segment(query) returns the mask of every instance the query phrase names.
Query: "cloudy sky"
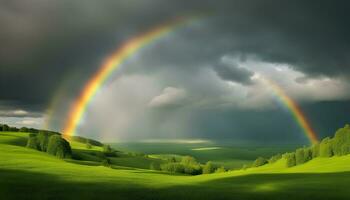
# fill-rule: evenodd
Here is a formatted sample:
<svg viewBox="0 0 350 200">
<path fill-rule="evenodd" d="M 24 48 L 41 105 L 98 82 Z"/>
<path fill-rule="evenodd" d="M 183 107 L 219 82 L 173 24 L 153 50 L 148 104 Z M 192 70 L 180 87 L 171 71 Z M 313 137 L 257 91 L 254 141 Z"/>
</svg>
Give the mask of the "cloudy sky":
<svg viewBox="0 0 350 200">
<path fill-rule="evenodd" d="M 208 13 L 146 46 L 133 55 L 113 74 L 96 95 L 88 108 L 78 129 L 80 135 L 106 140 L 122 140 L 161 138 L 183 138 L 232 139 L 265 142 L 307 142 L 306 138 L 288 110 L 282 105 L 263 80 L 267 79 L 273 81 L 298 103 L 320 137 L 331 135 L 338 128 L 349 122 L 350 104 L 350 29 L 348 25 L 350 4 L 346 1 L 304 1 L 258 0 L 202 1 L 130 0 L 87 0 L 34 0 L 30 1 L 16 0 L 0 0 L 0 123 L 7 123 L 18 127 L 24 126 L 62 130 L 70 106 L 88 80 L 98 69 L 104 59 L 126 40 L 178 17 L 195 15 L 199 13 Z"/>
</svg>

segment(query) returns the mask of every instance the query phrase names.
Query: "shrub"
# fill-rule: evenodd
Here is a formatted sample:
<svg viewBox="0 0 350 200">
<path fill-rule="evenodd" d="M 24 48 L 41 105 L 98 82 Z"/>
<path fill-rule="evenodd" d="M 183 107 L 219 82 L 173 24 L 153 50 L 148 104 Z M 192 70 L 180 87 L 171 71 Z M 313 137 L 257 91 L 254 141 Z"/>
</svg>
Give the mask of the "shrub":
<svg viewBox="0 0 350 200">
<path fill-rule="evenodd" d="M 2 131 L 3 131 L 6 132 L 4 131 L 9 131 L 9 127 L 10 128 L 8 125 L 4 124 L 3 126 L 2 124 Z"/>
<path fill-rule="evenodd" d="M 222 166 L 218 168 L 215 170 L 215 173 L 219 173 L 226 172 L 226 169 Z"/>
<path fill-rule="evenodd" d="M 268 162 L 265 158 L 261 157 L 259 157 L 253 162 L 252 167 L 257 167 L 262 166 L 268 163 Z"/>
<path fill-rule="evenodd" d="M 320 156 L 320 144 L 318 143 L 314 144 L 313 145 L 311 148 L 312 158 L 315 158 Z"/>
<path fill-rule="evenodd" d="M 59 158 L 66 158 L 71 157 L 72 153 L 71 148 L 68 142 L 60 136 L 58 135 L 54 135 L 50 136 L 47 148 L 47 153 L 48 153 L 55 156 Z"/>
<path fill-rule="evenodd" d="M 302 148 L 300 148 L 296 150 L 295 155 L 295 161 L 296 165 L 302 164 L 305 163 L 304 153 L 304 149 Z"/>
<path fill-rule="evenodd" d="M 39 145 L 41 151 L 45 151 L 46 153 L 48 145 L 49 141 L 49 137 L 48 133 L 40 131 L 37 136 L 37 138 Z"/>
<path fill-rule="evenodd" d="M 105 159 L 102 161 L 102 165 L 106 167 L 111 167 L 111 163 L 109 159 L 107 159 L 109 158 Z"/>
<path fill-rule="evenodd" d="M 350 153 L 350 126 L 347 124 L 344 128 L 340 128 L 335 134 L 334 138 L 332 139 L 333 145 L 333 153 L 338 156 L 345 155 Z"/>
<path fill-rule="evenodd" d="M 19 130 L 19 132 L 28 132 L 28 128 L 26 127 L 21 127 Z"/>
<path fill-rule="evenodd" d="M 283 155 L 283 158 L 287 159 L 286 160 L 286 166 L 288 167 L 292 167 L 296 165 L 296 161 L 295 154 L 294 152 L 292 153 L 287 153 Z"/>
<path fill-rule="evenodd" d="M 329 157 L 333 156 L 332 139 L 331 139 L 328 137 L 327 137 L 323 139 L 320 145 L 320 156 L 323 157 Z"/>
<path fill-rule="evenodd" d="M 39 144 L 37 139 L 36 135 L 35 135 L 31 133 L 29 136 L 26 147 L 28 148 L 37 149 L 35 150 L 40 150 Z"/>
<path fill-rule="evenodd" d="M 274 163 L 282 158 L 282 155 L 280 154 L 278 154 L 273 156 L 267 161 L 270 163 Z"/>
<path fill-rule="evenodd" d="M 209 161 L 203 166 L 202 171 L 202 173 L 205 174 L 209 174 L 215 172 L 215 166 L 211 163 L 213 162 Z"/>
<path fill-rule="evenodd" d="M 160 167 L 162 171 L 167 171 L 173 173 L 184 173 L 184 166 L 180 163 L 175 163 L 171 162 L 171 163 L 162 164 Z"/>
<path fill-rule="evenodd" d="M 89 140 L 87 140 L 86 147 L 88 149 L 92 149 L 92 145 L 90 144 Z"/>
</svg>

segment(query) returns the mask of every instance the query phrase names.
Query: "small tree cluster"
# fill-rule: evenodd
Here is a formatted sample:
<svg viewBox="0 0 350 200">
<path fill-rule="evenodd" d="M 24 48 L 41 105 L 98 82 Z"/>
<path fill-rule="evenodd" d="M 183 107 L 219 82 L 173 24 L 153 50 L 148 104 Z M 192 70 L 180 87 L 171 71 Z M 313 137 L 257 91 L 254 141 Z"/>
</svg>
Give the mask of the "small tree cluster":
<svg viewBox="0 0 350 200">
<path fill-rule="evenodd" d="M 175 159 L 169 159 L 167 163 L 160 165 L 160 168 L 162 171 L 166 171 L 174 173 L 183 173 L 192 175 L 207 174 L 213 173 L 216 172 L 221 172 L 226 171 L 225 168 L 221 167 L 220 169 L 215 166 L 214 165 L 211 161 L 208 161 L 205 165 L 201 165 L 200 163 L 196 161 L 196 159 L 190 156 L 185 156 L 180 160 L 182 161 L 178 161 L 174 158 Z"/>
<path fill-rule="evenodd" d="M 252 167 L 257 167 L 262 166 L 268 163 L 268 162 L 265 158 L 261 157 L 259 157 L 253 162 Z"/>
<path fill-rule="evenodd" d="M 59 135 L 51 132 L 49 132 L 42 131 L 37 134 L 35 134 L 31 133 L 28 138 L 27 145 L 25 145 L 29 148 L 35 149 L 41 151 L 46 152 L 59 158 L 67 158 L 71 157 L 72 153 L 70 145 L 68 141 L 67 141 Z"/>
</svg>

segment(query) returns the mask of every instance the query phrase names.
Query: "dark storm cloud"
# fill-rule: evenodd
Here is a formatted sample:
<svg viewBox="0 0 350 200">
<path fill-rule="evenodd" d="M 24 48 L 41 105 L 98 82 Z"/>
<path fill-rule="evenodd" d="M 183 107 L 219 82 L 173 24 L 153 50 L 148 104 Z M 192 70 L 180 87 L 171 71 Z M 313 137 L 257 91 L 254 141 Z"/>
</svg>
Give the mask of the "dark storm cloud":
<svg viewBox="0 0 350 200">
<path fill-rule="evenodd" d="M 254 74 L 255 73 L 247 69 L 240 67 L 235 64 L 230 64 L 221 62 L 217 64 L 214 69 L 221 78 L 225 80 L 236 82 L 243 84 L 251 84 L 252 82 L 251 78 Z"/>
<path fill-rule="evenodd" d="M 223 54 L 255 55 L 266 61 L 276 63 L 287 63 L 309 76 L 342 76 L 349 77 L 350 29 L 348 25 L 349 13 L 349 1 L 280 1 L 276 0 L 228 1 L 165 1 L 161 0 L 147 1 L 126 0 L 122 1 L 50 1 L 42 0 L 28 1 L 6 0 L 0 2 L 0 43 L 0 99 L 7 102 L 5 105 L 43 111 L 59 86 L 69 78 L 70 83 L 68 95 L 76 94 L 91 74 L 96 70 L 104 56 L 129 37 L 174 17 L 204 11 L 212 14 L 203 18 L 199 23 L 179 31 L 171 38 L 154 47 L 154 51 L 148 51 L 141 55 L 144 61 L 142 65 L 152 66 L 147 69 L 149 73 L 160 68 L 174 67 L 186 70 L 194 70 L 207 65 L 212 66 Z M 249 84 L 249 72 L 237 70 L 224 73 L 220 71 L 221 77 Z"/>
</svg>

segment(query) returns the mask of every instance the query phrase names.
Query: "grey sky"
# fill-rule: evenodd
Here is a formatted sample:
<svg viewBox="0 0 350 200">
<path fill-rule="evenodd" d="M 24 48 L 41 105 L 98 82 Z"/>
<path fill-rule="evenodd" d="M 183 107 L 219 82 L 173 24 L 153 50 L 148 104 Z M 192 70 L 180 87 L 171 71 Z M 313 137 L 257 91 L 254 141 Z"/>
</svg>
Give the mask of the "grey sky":
<svg viewBox="0 0 350 200">
<path fill-rule="evenodd" d="M 300 130 L 288 112 L 278 102 L 268 87 L 261 82 L 263 78 L 271 79 L 285 89 L 286 93 L 299 102 L 321 136 L 329 135 L 342 123 L 347 123 L 346 118 L 340 117 L 338 121 L 332 120 L 350 111 L 346 105 L 349 101 L 350 29 L 348 25 L 350 4 L 346 1 L 272 1 L 244 0 L 228 1 L 195 1 L 133 0 L 71 1 L 35 0 L 31 1 L 3 0 L 0 4 L 0 24 L 2 28 L 0 35 L 0 111 L 1 121 L 18 126 L 31 124 L 35 127 L 42 127 L 48 116 L 48 107 L 57 99 L 55 110 L 50 116 L 52 129 L 61 129 L 70 105 L 85 83 L 98 68 L 102 60 L 118 47 L 122 42 L 159 24 L 177 17 L 202 12 L 211 14 L 174 32 L 140 50 L 123 64 L 122 69 L 114 74 L 93 100 L 78 130 L 80 134 L 103 139 L 174 138 L 199 137 L 259 140 L 266 138 L 277 140 L 305 141 Z"/>
</svg>

